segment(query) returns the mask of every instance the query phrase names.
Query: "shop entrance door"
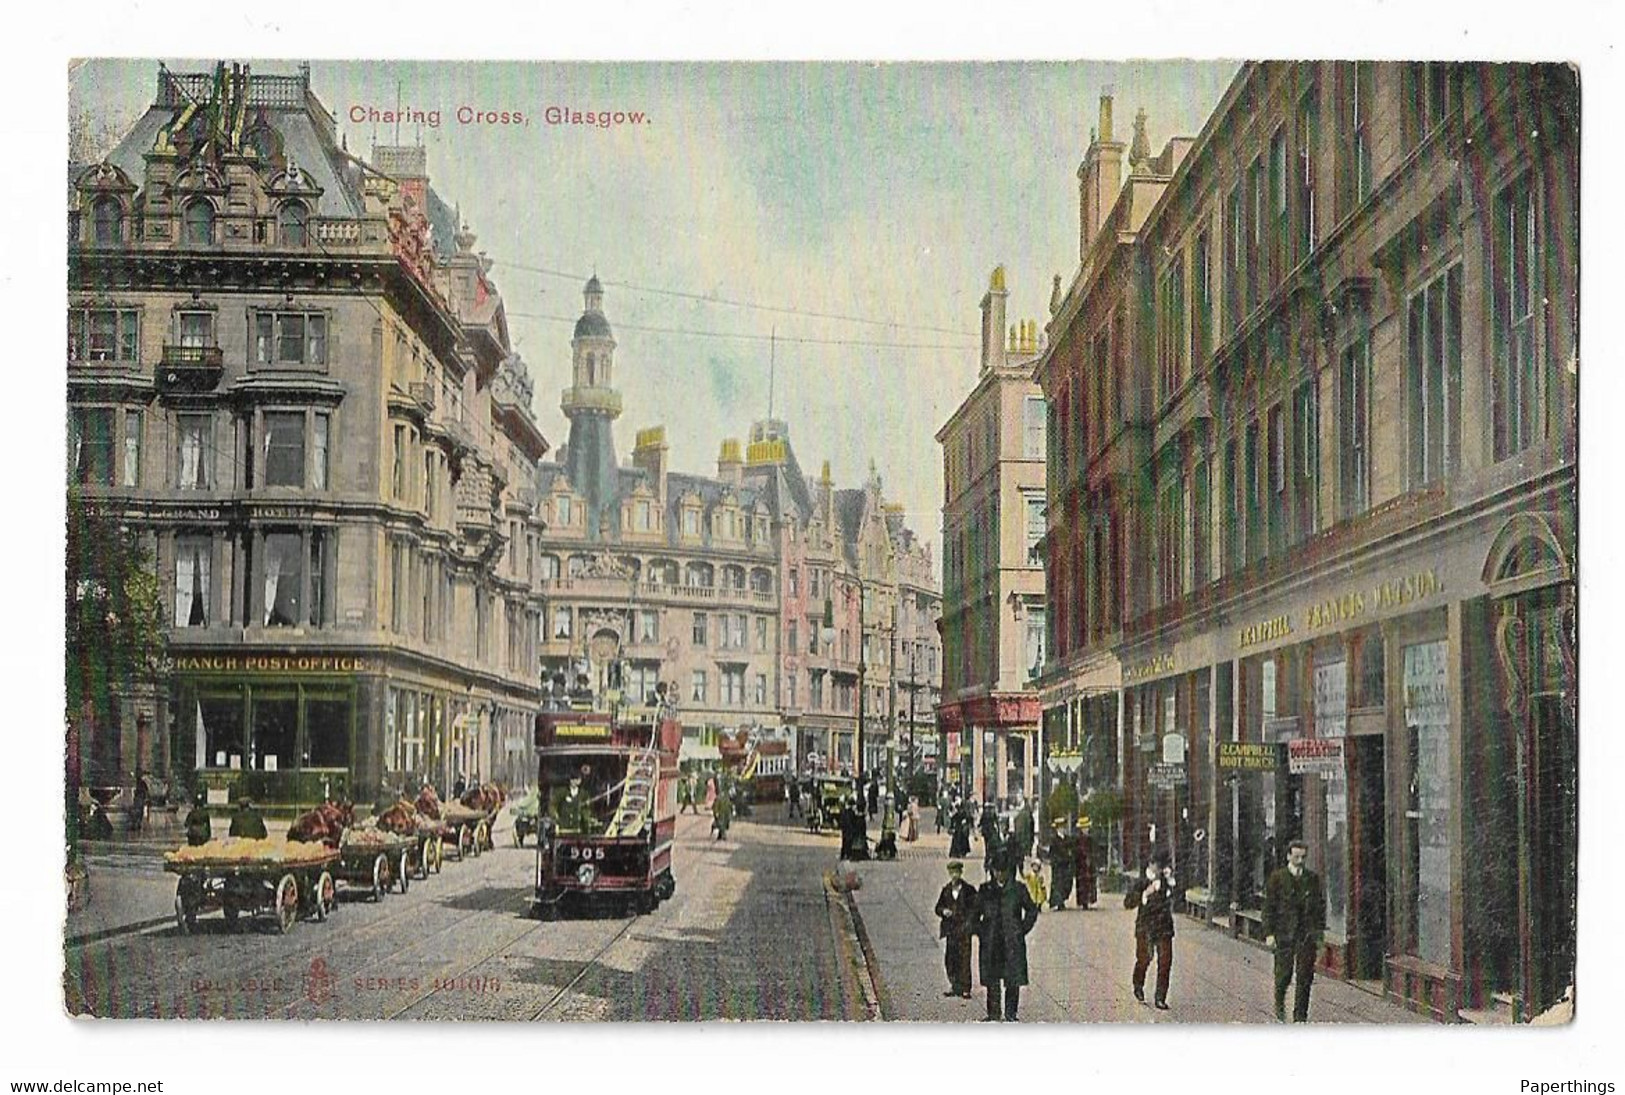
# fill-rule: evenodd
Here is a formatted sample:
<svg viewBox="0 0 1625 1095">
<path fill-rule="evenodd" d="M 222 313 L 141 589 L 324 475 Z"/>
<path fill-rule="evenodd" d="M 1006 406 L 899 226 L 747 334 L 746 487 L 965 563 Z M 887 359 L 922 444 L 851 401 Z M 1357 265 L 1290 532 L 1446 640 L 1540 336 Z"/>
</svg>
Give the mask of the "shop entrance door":
<svg viewBox="0 0 1625 1095">
<path fill-rule="evenodd" d="M 1381 980 L 1388 938 L 1388 922 L 1384 740 L 1380 735 L 1367 735 L 1352 739 L 1350 779 L 1354 786 L 1352 849 L 1353 898 L 1352 907 L 1350 977 L 1360 980 Z"/>
<path fill-rule="evenodd" d="M 1559 694 L 1532 695 L 1529 708 L 1532 759 L 1531 874 L 1532 929 L 1526 944 L 1531 950 L 1532 981 L 1527 1007 L 1529 1016 L 1537 1015 L 1562 999 L 1574 975 L 1577 824 L 1577 738 L 1573 721 L 1569 718 Z"/>
</svg>

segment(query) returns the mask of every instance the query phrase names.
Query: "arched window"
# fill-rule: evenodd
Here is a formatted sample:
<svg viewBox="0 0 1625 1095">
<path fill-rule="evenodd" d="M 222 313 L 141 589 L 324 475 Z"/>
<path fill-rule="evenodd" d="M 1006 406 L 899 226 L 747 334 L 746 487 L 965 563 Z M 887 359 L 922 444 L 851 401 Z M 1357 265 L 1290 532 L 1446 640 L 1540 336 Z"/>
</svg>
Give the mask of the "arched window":
<svg viewBox="0 0 1625 1095">
<path fill-rule="evenodd" d="M 184 244 L 197 246 L 208 245 L 214 243 L 214 209 L 208 201 L 198 198 L 187 205 L 184 212 Z"/>
<path fill-rule="evenodd" d="M 280 245 L 290 247 L 304 247 L 307 243 L 307 228 L 308 210 L 304 203 L 296 201 L 282 203 L 278 211 L 278 237 Z"/>
<path fill-rule="evenodd" d="M 593 353 L 589 352 L 586 356 L 586 384 L 590 387 L 595 385 L 595 357 Z"/>
<path fill-rule="evenodd" d="M 122 242 L 123 228 L 123 214 L 121 204 L 113 197 L 103 197 L 96 200 L 93 207 L 93 242 L 97 245 L 115 245 Z"/>
</svg>

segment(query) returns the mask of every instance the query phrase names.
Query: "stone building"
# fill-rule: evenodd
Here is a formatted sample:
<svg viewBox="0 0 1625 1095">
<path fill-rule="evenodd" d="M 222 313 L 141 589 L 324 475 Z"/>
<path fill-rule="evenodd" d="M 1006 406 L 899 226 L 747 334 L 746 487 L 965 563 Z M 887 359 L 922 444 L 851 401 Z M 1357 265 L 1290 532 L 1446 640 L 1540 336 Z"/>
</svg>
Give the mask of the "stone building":
<svg viewBox="0 0 1625 1095">
<path fill-rule="evenodd" d="M 532 505 L 536 463 L 549 447 L 529 413 L 529 377 L 509 345 L 502 302 L 471 234 L 429 184 L 422 148 L 375 148 L 371 164 L 349 153 L 302 67 L 296 75 L 266 75 L 220 64 L 212 74 L 159 72 L 154 103 L 102 163 L 69 166 L 69 481 L 146 536 L 158 563 L 171 658 L 167 692 L 135 703 L 118 725 L 91 728 L 85 781 L 127 785 L 135 771 L 172 773 L 224 803 L 244 794 L 289 806 L 343 793 L 369 800 L 379 784 L 519 774 L 505 753 L 538 706 L 535 636 L 541 607 L 523 560 L 537 527 Z"/>
<path fill-rule="evenodd" d="M 1578 83 L 1564 65 L 1247 63 L 1195 140 L 1175 139 L 1154 157 L 1138 125 L 1125 184 L 1114 161 L 1108 100 L 1083 170 L 1083 255 L 1036 371 L 1051 406 L 1049 581 L 1052 638 L 1043 684 L 1048 718 L 1104 740 L 1126 805 L 1120 851 L 1134 865 L 1159 845 L 1173 850 L 1192 913 L 1242 935 L 1258 935 L 1262 881 L 1299 836 L 1328 884 L 1329 924 L 1321 965 L 1441 1019 L 1527 1018 L 1573 995 L 1577 832 L 1576 601 Z"/>
<path fill-rule="evenodd" d="M 1045 533 L 1046 404 L 1032 373 L 1040 348 L 1036 320 L 1011 325 L 1008 344 L 1004 338 L 1007 294 L 1004 267 L 997 267 L 982 302 L 982 347 L 978 382 L 936 436 L 944 455 L 943 699 L 940 712 L 949 776 L 967 795 L 982 801 L 1032 796 L 1040 790 L 1041 744 L 1038 695 L 1029 684 L 1044 662 L 1045 611 L 1043 565 L 1037 550 Z"/>
</svg>

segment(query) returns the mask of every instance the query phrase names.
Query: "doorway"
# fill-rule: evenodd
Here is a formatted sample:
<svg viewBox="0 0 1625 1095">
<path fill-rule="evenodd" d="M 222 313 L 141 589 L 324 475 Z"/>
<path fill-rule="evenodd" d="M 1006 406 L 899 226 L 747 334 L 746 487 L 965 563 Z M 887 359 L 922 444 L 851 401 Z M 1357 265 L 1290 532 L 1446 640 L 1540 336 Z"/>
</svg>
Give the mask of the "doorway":
<svg viewBox="0 0 1625 1095">
<path fill-rule="evenodd" d="M 1354 818 L 1352 828 L 1352 907 L 1350 977 L 1355 980 L 1381 980 L 1388 938 L 1385 770 L 1385 745 L 1381 735 L 1365 735 L 1349 739 Z"/>
</svg>

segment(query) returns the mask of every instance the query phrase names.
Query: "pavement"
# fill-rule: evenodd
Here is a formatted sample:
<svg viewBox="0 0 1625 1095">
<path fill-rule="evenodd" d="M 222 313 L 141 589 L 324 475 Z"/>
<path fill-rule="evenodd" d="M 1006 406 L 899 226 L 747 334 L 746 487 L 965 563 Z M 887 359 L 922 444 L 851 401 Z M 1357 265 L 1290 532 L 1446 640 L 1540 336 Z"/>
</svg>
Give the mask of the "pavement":
<svg viewBox="0 0 1625 1095">
<path fill-rule="evenodd" d="M 1133 912 L 1123 908 L 1121 894 L 1101 892 L 1099 904 L 1089 909 L 1044 910 L 1028 940 L 1029 983 L 1021 993 L 1020 1019 L 1041 1022 L 1073 1021 L 1123 1023 L 1274 1023 L 1272 953 L 1186 916 L 1177 918 L 1168 1012 L 1136 1002 L 1130 985 L 1134 957 Z M 927 809 L 919 842 L 900 845 L 897 861 L 852 863 L 862 885 L 850 896 L 873 954 L 883 1019 L 940 1022 L 975 1021 L 985 1015 L 985 998 L 978 975 L 973 1000 L 942 996 L 947 986 L 934 906 L 946 878 L 948 834 L 937 834 Z M 1430 1022 L 1353 984 L 1322 975 L 1314 981 L 1309 1020 L 1318 1023 L 1426 1023 Z M 985 880 L 979 846 L 965 860 L 965 880 L 978 885 Z M 1148 976 L 1147 995 L 1152 995 L 1155 965 Z"/>
</svg>

